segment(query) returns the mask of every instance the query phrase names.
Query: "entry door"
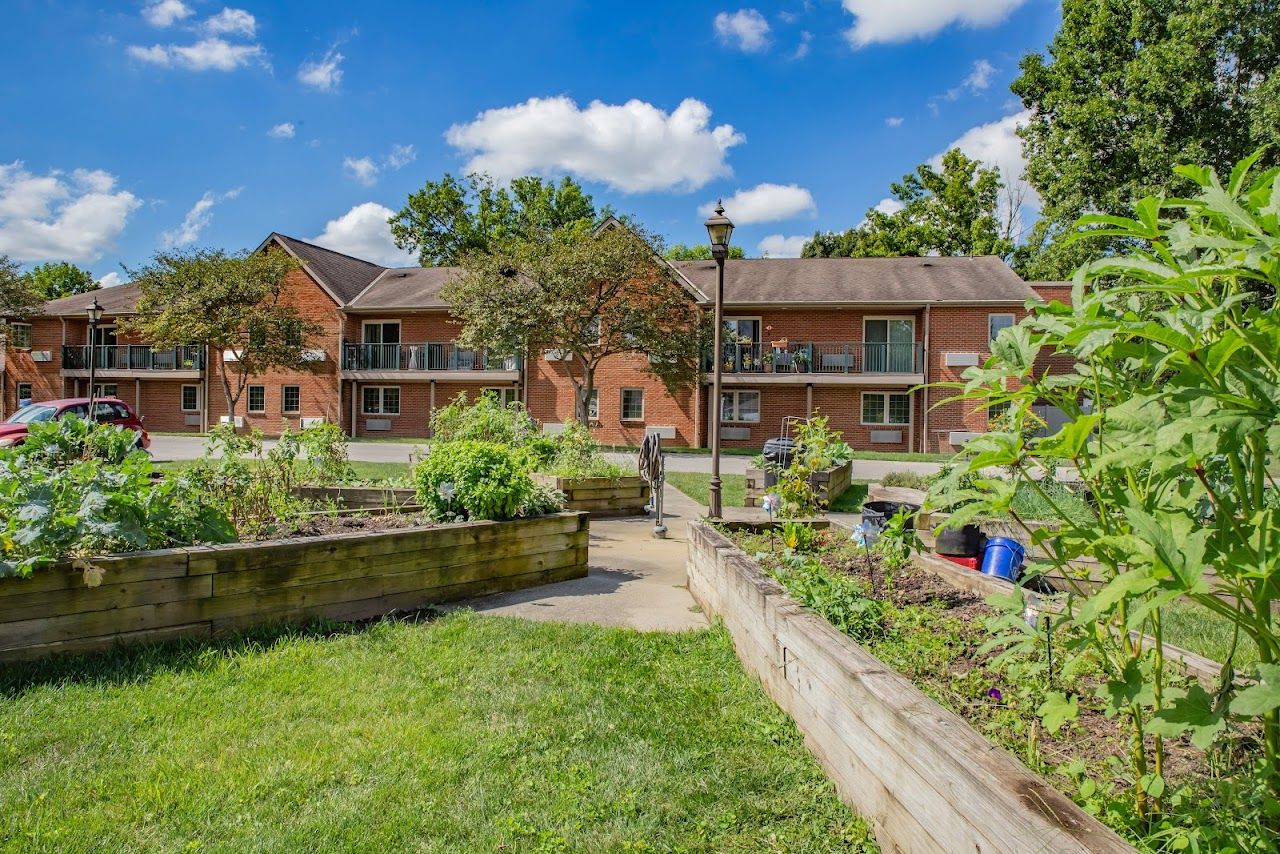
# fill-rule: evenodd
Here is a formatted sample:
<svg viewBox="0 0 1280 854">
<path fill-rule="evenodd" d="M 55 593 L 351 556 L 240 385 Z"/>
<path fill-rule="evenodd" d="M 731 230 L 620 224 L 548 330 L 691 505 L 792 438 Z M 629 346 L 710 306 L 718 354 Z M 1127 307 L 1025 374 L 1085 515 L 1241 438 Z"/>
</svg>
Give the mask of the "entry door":
<svg viewBox="0 0 1280 854">
<path fill-rule="evenodd" d="M 368 368 L 393 370 L 399 367 L 400 322 L 364 322 L 363 329 L 364 347 Z"/>
<path fill-rule="evenodd" d="M 117 330 L 115 326 L 98 326 L 93 331 L 93 355 L 96 360 L 96 367 L 100 369 L 117 367 L 117 346 L 118 341 Z"/>
<path fill-rule="evenodd" d="M 864 320 L 864 373 L 915 373 L 915 347 L 914 318 L 881 318 Z"/>
</svg>

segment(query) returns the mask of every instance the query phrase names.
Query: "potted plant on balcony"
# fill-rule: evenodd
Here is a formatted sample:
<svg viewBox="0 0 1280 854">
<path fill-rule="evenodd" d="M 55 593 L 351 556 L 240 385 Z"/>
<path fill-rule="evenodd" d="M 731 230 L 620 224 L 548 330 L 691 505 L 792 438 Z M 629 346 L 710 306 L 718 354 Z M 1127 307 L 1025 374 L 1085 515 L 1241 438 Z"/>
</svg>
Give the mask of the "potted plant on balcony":
<svg viewBox="0 0 1280 854">
<path fill-rule="evenodd" d="M 795 350 L 793 354 L 793 364 L 797 372 L 807 372 L 810 365 L 810 353 L 808 349 L 802 347 Z"/>
</svg>

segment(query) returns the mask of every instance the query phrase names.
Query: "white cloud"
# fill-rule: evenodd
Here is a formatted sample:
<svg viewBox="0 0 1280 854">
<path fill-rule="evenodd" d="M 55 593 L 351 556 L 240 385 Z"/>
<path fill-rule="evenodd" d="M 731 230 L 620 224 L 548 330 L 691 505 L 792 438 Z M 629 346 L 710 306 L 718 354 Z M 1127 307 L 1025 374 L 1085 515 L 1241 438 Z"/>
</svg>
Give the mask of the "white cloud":
<svg viewBox="0 0 1280 854">
<path fill-rule="evenodd" d="M 846 37 L 854 47 L 860 48 L 875 43 L 897 43 L 930 36 L 953 24 L 974 28 L 996 25 L 1003 21 L 1027 0 L 897 0 L 891 3 L 884 0 L 843 0 L 844 9 L 856 18 L 853 27 L 846 31 Z"/>
<path fill-rule="evenodd" d="M 804 235 L 786 236 L 779 234 L 765 236 L 759 243 L 757 249 L 761 255 L 773 258 L 798 258 L 805 244 L 810 238 Z"/>
<path fill-rule="evenodd" d="M 998 69 L 986 59 L 980 59 L 975 62 L 971 71 L 961 85 L 973 92 L 984 90 L 990 86 L 993 77 Z"/>
<path fill-rule="evenodd" d="M 750 189 L 740 189 L 732 196 L 723 201 L 726 214 L 737 225 L 744 225 L 790 219 L 803 215 L 813 215 L 816 211 L 816 205 L 810 191 L 795 184 L 785 185 L 762 183 Z M 708 216 L 714 211 L 715 203 L 708 203 L 700 208 L 700 215 Z"/>
<path fill-rule="evenodd" d="M 721 12 L 714 19 L 715 32 L 722 43 L 733 46 L 745 52 L 760 52 L 766 50 L 770 44 L 769 34 L 770 25 L 763 15 L 755 9 L 741 9 L 733 13 Z"/>
<path fill-rule="evenodd" d="M 810 53 L 813 34 L 808 31 L 801 31 L 801 40 L 792 55 L 793 60 L 803 59 Z"/>
<path fill-rule="evenodd" d="M 165 28 L 194 14 L 193 10 L 180 0 L 156 0 L 142 9 L 143 18 L 151 25 L 158 28 Z"/>
<path fill-rule="evenodd" d="M 904 121 L 903 117 L 895 116 L 885 117 L 885 125 L 892 128 L 900 127 Z"/>
<path fill-rule="evenodd" d="M 234 34 L 249 37 L 254 37 L 256 30 L 256 18 L 244 9 L 224 8 L 220 12 L 206 19 L 201 25 L 207 32 L 215 34 Z"/>
<path fill-rule="evenodd" d="M 106 274 L 97 280 L 97 283 L 104 288 L 116 287 L 123 283 L 122 278 L 118 272 L 113 271 Z"/>
<path fill-rule="evenodd" d="M 902 210 L 906 205 L 895 197 L 887 197 L 880 200 L 874 207 L 875 210 L 888 215 L 894 214 Z"/>
<path fill-rule="evenodd" d="M 268 136 L 278 139 L 290 139 L 294 137 L 296 132 L 296 126 L 291 122 L 282 122 L 272 127 L 267 133 Z"/>
<path fill-rule="evenodd" d="M 343 162 L 343 167 L 351 177 L 367 187 L 376 183 L 379 174 L 385 170 L 397 170 L 417 159 L 416 148 L 410 144 L 392 144 L 390 151 L 378 162 L 368 155 L 358 158 L 346 157 Z"/>
<path fill-rule="evenodd" d="M 265 52 L 259 44 L 233 44 L 221 38 L 205 38 L 191 45 L 156 45 L 145 47 L 134 45 L 127 48 L 128 54 L 135 59 L 164 67 L 178 67 L 196 71 L 212 70 L 231 71 L 255 60 L 262 60 Z"/>
<path fill-rule="evenodd" d="M 39 177 L 28 172 L 19 160 L 9 164 L 0 164 L 0 252 L 20 261 L 68 260 L 79 263 L 95 262 L 124 230 L 131 213 L 142 203 L 133 193 L 116 189 L 116 178 L 101 170 L 77 169 L 68 174 L 56 170 Z"/>
<path fill-rule="evenodd" d="M 485 172 L 501 181 L 532 173 L 569 172 L 584 180 L 599 181 L 627 193 L 676 189 L 695 190 L 713 179 L 732 173 L 726 161 L 728 150 L 746 139 L 729 124 L 710 127 L 711 110 L 702 102 L 689 97 L 670 113 L 636 98 L 620 106 L 594 101 L 582 109 L 569 97 L 532 98 L 522 104 L 483 111 L 471 123 L 453 125 L 445 134 L 448 144 L 473 155 L 464 168 L 468 171 Z"/>
<path fill-rule="evenodd" d="M 240 187 L 221 194 L 206 191 L 187 213 L 179 227 L 162 233 L 161 239 L 164 246 L 171 247 L 187 245 L 195 242 L 212 221 L 214 205 L 235 198 L 242 192 Z"/>
<path fill-rule="evenodd" d="M 297 72 L 297 79 L 305 85 L 323 92 L 332 92 L 339 86 L 343 78 L 344 72 L 340 66 L 345 57 L 334 48 L 329 50 L 321 60 L 312 62 L 305 62 L 300 65 Z"/>
<path fill-rule="evenodd" d="M 416 256 L 396 247 L 392 239 L 388 219 L 394 215 L 393 210 L 374 202 L 366 202 L 353 207 L 346 213 L 336 219 L 329 221 L 320 235 L 312 238 L 312 242 L 330 249 L 390 267 L 416 266 Z"/>
<path fill-rule="evenodd" d="M 359 158 L 346 157 L 343 162 L 343 167 L 351 177 L 366 186 L 371 186 L 376 183 L 379 166 L 368 156 Z"/>
<path fill-rule="evenodd" d="M 1024 221 L 1041 209 L 1042 200 L 1024 179 L 1026 163 L 1022 153 L 1021 141 L 1016 132 L 1018 127 L 1029 120 L 1031 111 L 1023 110 L 993 122 L 971 128 L 929 161 L 934 168 L 940 168 L 943 154 L 953 148 L 958 148 L 968 156 L 998 169 L 1006 186 L 1000 201 L 1002 219 L 1010 218 L 1010 206 L 1021 206 L 1022 211 L 1014 210 L 1012 216 L 1015 232 L 1021 232 Z"/>
</svg>

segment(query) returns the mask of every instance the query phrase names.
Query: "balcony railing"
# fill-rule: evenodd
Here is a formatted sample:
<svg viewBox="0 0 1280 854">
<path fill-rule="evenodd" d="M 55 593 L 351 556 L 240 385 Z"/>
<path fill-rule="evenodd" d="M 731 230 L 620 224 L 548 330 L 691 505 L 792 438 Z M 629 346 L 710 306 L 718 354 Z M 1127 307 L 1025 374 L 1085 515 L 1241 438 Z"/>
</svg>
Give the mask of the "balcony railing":
<svg viewBox="0 0 1280 854">
<path fill-rule="evenodd" d="M 490 354 L 486 350 L 462 348 L 450 343 L 439 342 L 419 344 L 343 344 L 341 369 L 349 371 L 513 371 L 519 370 L 519 358 Z"/>
<path fill-rule="evenodd" d="M 813 342 L 792 342 L 783 347 L 775 347 L 765 342 L 724 344 L 722 350 L 722 370 L 727 373 L 774 374 L 918 374 L 922 372 L 923 358 L 923 345 L 919 343 Z M 705 367 L 709 372 L 714 367 L 708 357 Z"/>
<path fill-rule="evenodd" d="M 91 360 L 96 370 L 164 371 L 196 371 L 204 369 L 204 350 L 201 346 L 187 345 L 170 348 L 154 348 L 148 345 L 101 345 L 93 347 L 84 346 L 63 346 L 62 351 L 62 368 L 70 370 L 89 370 Z"/>
</svg>

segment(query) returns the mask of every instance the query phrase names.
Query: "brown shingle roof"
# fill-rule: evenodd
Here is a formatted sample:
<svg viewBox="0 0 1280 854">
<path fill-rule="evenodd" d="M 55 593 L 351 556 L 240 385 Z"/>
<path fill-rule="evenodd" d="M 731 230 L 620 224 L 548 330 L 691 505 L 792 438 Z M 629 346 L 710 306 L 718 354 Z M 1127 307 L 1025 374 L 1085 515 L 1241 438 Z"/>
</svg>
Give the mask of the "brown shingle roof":
<svg viewBox="0 0 1280 854">
<path fill-rule="evenodd" d="M 448 309 L 448 304 L 439 296 L 443 287 L 464 271 L 459 267 L 412 267 L 385 270 L 370 286 L 346 307 L 354 311 L 390 309 Z"/>
<path fill-rule="evenodd" d="M 998 257 L 970 257 L 736 259 L 725 262 L 725 303 L 745 305 L 782 304 L 857 304 L 1005 302 L 1020 303 L 1036 297 L 1036 293 Z M 714 295 L 716 268 L 713 261 L 676 262 L 675 266 L 703 292 Z"/>
<path fill-rule="evenodd" d="M 267 239 L 276 238 L 291 252 L 298 257 L 331 293 L 340 304 L 348 303 L 361 293 L 376 278 L 387 269 L 382 266 L 277 233 Z"/>
<path fill-rule="evenodd" d="M 96 299 L 107 315 L 129 314 L 133 312 L 139 295 L 139 286 L 130 283 L 112 287 L 107 287 L 86 293 L 73 295 L 50 301 L 44 305 L 43 314 L 48 316 L 85 318 L 85 309 Z"/>
</svg>

